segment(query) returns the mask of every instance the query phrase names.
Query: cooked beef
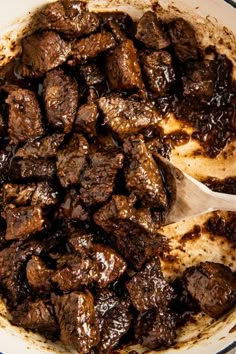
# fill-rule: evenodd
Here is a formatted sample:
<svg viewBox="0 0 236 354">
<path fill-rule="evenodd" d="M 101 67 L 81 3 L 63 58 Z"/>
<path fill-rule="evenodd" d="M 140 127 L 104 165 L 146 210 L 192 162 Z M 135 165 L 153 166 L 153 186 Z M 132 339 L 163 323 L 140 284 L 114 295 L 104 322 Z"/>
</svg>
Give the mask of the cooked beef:
<svg viewBox="0 0 236 354">
<path fill-rule="evenodd" d="M 52 135 L 44 137 L 45 138 L 38 139 L 31 141 L 31 140 L 27 142 L 24 146 L 19 148 L 16 153 L 15 156 L 23 158 L 54 158 L 56 155 L 58 150 L 64 139 L 64 135 L 62 134 L 52 134 Z"/>
<path fill-rule="evenodd" d="M 41 29 L 48 29 L 63 33 L 65 35 L 73 38 L 74 36 L 79 37 L 93 32 L 97 29 L 99 25 L 99 21 L 96 14 L 87 11 L 85 3 L 77 0 L 62 0 L 47 4 L 37 16 L 36 22 Z"/>
<path fill-rule="evenodd" d="M 115 47 L 116 46 L 116 42 L 113 36 L 110 32 L 104 31 L 102 31 L 102 32 L 90 35 L 91 36 L 73 42 L 72 47 L 71 56 L 72 54 L 72 59 L 70 59 L 68 63 L 72 65 L 83 62 L 85 62 L 89 59 L 95 58 L 96 57 L 100 54 L 109 50 Z"/>
<path fill-rule="evenodd" d="M 107 289 L 98 290 L 95 296 L 95 311 L 99 329 L 100 333 L 101 332 L 105 318 L 106 313 L 114 307 L 119 303 L 119 299 L 118 298 L 114 293 Z"/>
<path fill-rule="evenodd" d="M 153 224 L 150 211 L 147 209 L 136 210 L 133 206 L 133 200 L 130 201 L 128 197 L 120 195 L 114 195 L 111 201 L 97 211 L 94 215 L 94 219 L 95 223 L 104 229 L 108 233 L 116 237 L 116 246 L 118 250 L 133 267 L 140 269 L 147 260 L 158 253 L 163 245 L 164 240 L 157 232 L 157 225 Z"/>
<path fill-rule="evenodd" d="M 39 205 L 42 207 L 56 204 L 58 200 L 57 197 L 57 192 L 54 187 L 53 187 L 46 182 L 38 182 L 40 183 L 22 184 L 12 184 L 8 183 L 3 185 L 3 200 L 4 204 L 13 204 L 17 206 L 35 205 Z"/>
<path fill-rule="evenodd" d="M 160 207 L 167 208 L 167 197 L 163 182 L 161 173 L 159 168 L 156 163 L 151 154 L 147 149 L 144 141 L 142 135 L 132 136 L 126 139 L 124 143 L 124 150 L 128 157 L 127 164 L 125 171 L 126 179 L 126 184 L 127 188 L 150 207 Z"/>
<path fill-rule="evenodd" d="M 105 27 L 110 27 L 110 22 L 112 22 L 119 26 L 123 32 L 124 31 L 129 37 L 133 37 L 134 33 L 134 27 L 135 27 L 132 19 L 128 13 L 120 11 L 109 11 L 107 12 L 103 12 L 97 13 L 97 15 L 100 20 L 102 26 Z"/>
<path fill-rule="evenodd" d="M 86 103 L 90 104 L 91 103 L 96 103 L 98 98 L 99 98 L 99 94 L 95 87 L 89 87 L 87 91 L 86 99 Z"/>
<path fill-rule="evenodd" d="M 31 77 L 39 77 L 43 76 L 46 72 L 64 63 L 67 59 L 71 51 L 71 46 L 69 42 L 65 42 L 58 34 L 52 31 L 47 31 L 45 32 L 38 32 L 31 35 L 22 39 L 22 56 L 21 58 L 22 64 L 19 68 L 21 75 Z"/>
<path fill-rule="evenodd" d="M 161 24 L 160 20 L 158 20 L 156 13 L 155 13 L 151 11 L 147 11 L 140 19 L 137 24 L 136 38 L 140 41 L 148 48 L 159 50 L 167 47 L 170 45 L 170 41 L 168 35 L 165 31 L 162 24 Z"/>
<path fill-rule="evenodd" d="M 184 91 L 183 92 L 184 96 L 188 98 L 194 98 L 203 102 L 209 100 L 214 96 L 215 86 L 217 78 L 217 63 L 213 60 L 209 61 L 205 60 L 206 61 L 201 61 L 189 63 L 188 62 L 186 76 L 182 76 L 183 87 Z"/>
<path fill-rule="evenodd" d="M 7 223 L 6 238 L 7 240 L 27 238 L 30 234 L 34 233 L 43 229 L 44 221 L 41 207 L 35 206 L 30 206 L 28 207 L 23 207 L 10 209 L 10 208 L 5 211 L 6 223 Z"/>
<path fill-rule="evenodd" d="M 53 275 L 54 271 L 50 269 L 48 269 L 46 265 L 39 256 L 33 256 L 32 257 L 28 262 L 26 268 L 26 275 L 28 283 L 30 286 L 34 291 L 39 293 L 44 292 L 49 292 L 52 290 L 51 277 Z"/>
<path fill-rule="evenodd" d="M 119 342 L 123 335 L 127 333 L 130 327 L 131 323 L 131 319 L 132 317 L 127 305 L 124 301 L 119 301 L 118 303 L 111 307 L 111 300 L 104 315 L 103 322 L 101 327 L 100 338 L 100 342 L 97 348 L 100 353 L 109 353 Z"/>
<path fill-rule="evenodd" d="M 80 106 L 80 107 L 77 113 L 77 115 L 75 121 L 75 131 L 84 133 L 91 137 L 95 136 L 96 134 L 96 127 L 98 115 L 99 115 L 97 105 L 94 103 L 87 103 Z"/>
<path fill-rule="evenodd" d="M 92 86 L 100 83 L 104 81 L 104 76 L 101 71 L 99 67 L 96 63 L 88 63 L 90 64 L 85 64 L 81 66 L 80 70 L 84 78 L 86 83 L 88 86 Z"/>
<path fill-rule="evenodd" d="M 186 288 L 194 299 L 199 303 L 201 309 L 211 317 L 218 318 L 230 309 L 236 301 L 236 277 L 228 267 L 221 264 L 210 262 L 201 262 L 198 266 L 194 266 L 187 269 L 184 273 L 183 277 Z"/>
<path fill-rule="evenodd" d="M 197 43 L 195 35 L 195 32 L 192 26 L 188 22 L 181 18 L 179 18 L 169 23 L 169 32 L 171 40 L 172 45 L 173 44 L 177 58 L 181 61 L 184 62 L 190 59 L 198 59 L 198 52 Z"/>
<path fill-rule="evenodd" d="M 44 101 L 48 122 L 56 129 L 68 134 L 71 130 L 75 117 L 78 104 L 79 95 L 78 91 L 78 87 L 77 83 L 75 79 L 65 74 L 61 68 L 48 72 L 43 84 L 44 86 L 43 91 Z"/>
<path fill-rule="evenodd" d="M 81 198 L 86 205 L 90 206 L 99 203 L 105 202 L 111 195 L 114 189 L 115 180 L 118 170 L 123 167 L 123 162 L 124 158 L 123 154 L 112 155 L 112 154 L 96 152 L 91 156 L 91 160 L 89 165 L 85 170 L 81 178 L 81 185 L 80 194 Z"/>
<path fill-rule="evenodd" d="M 140 101 L 129 99 L 125 99 L 118 97 L 103 97 L 99 99 L 99 107 L 103 113 L 105 117 L 105 122 L 120 138 L 124 138 L 125 136 L 134 134 L 138 132 L 146 127 L 156 126 L 162 118 L 159 114 L 155 108 L 151 103 L 144 101 Z"/>
<path fill-rule="evenodd" d="M 94 265 L 95 264 L 98 271 L 98 275 L 96 281 L 97 287 L 105 288 L 109 284 L 113 282 L 121 276 L 125 272 L 126 268 L 126 264 L 122 257 L 116 252 L 111 248 L 105 245 L 95 244 L 93 247 L 93 252 L 92 257 Z"/>
<path fill-rule="evenodd" d="M 69 294 L 61 296 L 53 296 L 52 300 L 55 307 L 55 311 L 59 322 L 61 334 L 61 339 L 64 344 L 72 346 L 76 350 L 85 354 L 90 353 L 91 348 L 95 346 L 99 343 L 99 334 L 97 322 L 95 317 L 95 313 L 93 297 L 89 290 L 84 292 L 73 292 Z"/>
<path fill-rule="evenodd" d="M 8 130 L 10 135 L 11 143 L 16 144 L 27 141 L 28 139 L 35 138 L 42 136 L 44 133 L 40 108 L 35 93 L 29 90 L 25 89 L 18 88 L 10 93 L 7 97 L 6 102 L 9 106 Z"/>
<path fill-rule="evenodd" d="M 89 219 L 89 212 L 81 199 L 80 195 L 77 193 L 75 189 L 70 189 L 67 193 L 63 201 L 60 206 L 59 211 L 59 217 L 65 218 L 64 219 L 85 221 Z"/>
<path fill-rule="evenodd" d="M 57 162 L 57 174 L 61 184 L 63 187 L 67 187 L 72 184 L 76 184 L 80 182 L 81 173 L 85 167 L 86 163 L 86 157 L 88 153 L 89 146 L 85 138 L 80 134 L 73 134 L 69 141 L 67 145 L 62 148 L 58 153 Z"/>
<path fill-rule="evenodd" d="M 176 335 L 175 326 L 176 328 L 175 320 L 173 314 L 164 309 L 159 308 L 159 309 L 150 310 L 139 315 L 137 321 L 135 329 L 135 337 L 138 342 L 145 347 L 152 349 L 156 349 L 160 347 L 168 347 L 172 345 L 175 339 Z"/>
<path fill-rule="evenodd" d="M 141 62 L 142 60 L 144 74 L 150 89 L 154 93 L 158 96 L 164 95 L 174 85 L 176 81 L 176 77 L 174 69 L 172 65 L 172 57 L 168 52 L 164 51 L 157 51 L 153 52 L 144 52 L 141 56 Z"/>
<path fill-rule="evenodd" d="M 12 312 L 12 323 L 30 330 L 38 332 L 44 334 L 47 338 L 55 339 L 55 337 L 59 331 L 59 327 L 55 317 L 52 305 L 47 301 L 42 300 L 38 300 L 34 302 L 25 302 L 18 306 L 17 309 Z"/>
<path fill-rule="evenodd" d="M 93 239 L 92 235 L 82 230 L 78 230 L 71 235 L 68 241 L 70 247 L 73 252 L 76 252 L 82 255 L 85 255 L 89 253 L 92 249 L 92 245 Z"/>
<path fill-rule="evenodd" d="M 132 41 L 128 39 L 122 43 L 109 53 L 106 60 L 106 72 L 107 76 L 111 89 L 122 91 L 123 90 L 142 89 L 144 86 L 142 79 L 141 70 L 138 60 L 137 51 Z"/>
<path fill-rule="evenodd" d="M 8 150 L 0 149 L 0 185 L 8 180 L 8 175 L 10 167 L 10 163 L 12 155 L 10 151 Z"/>
<path fill-rule="evenodd" d="M 111 19 L 107 21 L 107 23 L 114 37 L 118 43 L 121 43 L 127 40 L 127 37 L 125 33 L 121 28 L 119 24 L 115 21 Z"/>
<path fill-rule="evenodd" d="M 3 116 L 2 115 L 1 113 L 0 115 L 0 136 L 4 136 L 6 133 L 6 127 Z"/>
<path fill-rule="evenodd" d="M 0 252 L 0 284 L 1 290 L 8 301 L 8 305 L 15 306 L 27 295 L 27 287 L 25 282 L 24 273 L 24 268 L 29 258 L 33 255 L 40 255 L 43 249 L 43 244 L 38 241 L 27 241 L 23 243 L 21 241 L 13 244 L 9 247 L 4 249 Z"/>
<path fill-rule="evenodd" d="M 168 283 L 164 278 L 161 271 L 161 267 L 159 259 L 156 257 L 146 264 L 145 264 L 144 268 L 135 275 L 126 285 L 130 295 L 131 300 L 133 304 L 139 312 L 143 312 L 149 309 L 156 308 L 162 308 L 168 306 L 170 302 L 174 296 L 174 291 Z"/>
<path fill-rule="evenodd" d="M 47 159 L 40 158 L 36 158 L 20 159 L 16 158 L 12 160 L 11 168 L 9 173 L 10 179 L 15 180 L 29 178 L 46 179 L 50 179 L 54 177 L 56 173 L 56 166 L 54 162 L 54 161 Z"/>
</svg>

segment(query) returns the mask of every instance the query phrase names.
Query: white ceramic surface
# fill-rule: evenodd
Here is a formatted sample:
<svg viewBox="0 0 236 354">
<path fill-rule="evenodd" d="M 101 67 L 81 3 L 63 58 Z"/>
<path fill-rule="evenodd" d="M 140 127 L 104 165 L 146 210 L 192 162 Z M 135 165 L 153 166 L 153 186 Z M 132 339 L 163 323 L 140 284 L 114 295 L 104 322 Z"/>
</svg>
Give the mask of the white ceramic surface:
<svg viewBox="0 0 236 354">
<path fill-rule="evenodd" d="M 222 0 L 159 0 L 160 7 L 158 11 L 162 17 L 166 19 L 182 16 L 192 22 L 196 29 L 199 41 L 204 44 L 211 42 L 215 44 L 221 52 L 226 52 L 232 60 L 236 59 L 236 41 L 234 35 L 236 31 L 236 10 Z M 220 352 L 236 340 L 236 330 L 232 330 L 236 323 L 236 310 L 216 322 L 206 316 L 198 316 L 197 325 L 190 324 L 179 333 L 180 343 L 175 347 L 157 353 L 170 354 L 212 354 Z M 40 354 L 59 353 L 63 354 L 73 352 L 59 344 L 48 342 L 41 337 L 10 325 L 7 319 L 4 305 L 0 302 L 0 354 Z M 213 161 L 200 156 L 197 160 L 192 158 L 190 152 L 200 148 L 196 142 L 191 142 L 185 146 L 177 148 L 173 151 L 172 160 L 176 165 L 195 177 L 200 179 L 209 176 L 217 176 L 223 178 L 230 176 L 236 176 L 236 143 L 226 147 L 227 160 L 220 156 Z M 9 50 L 12 39 L 16 39 L 18 32 L 26 27 L 30 17 L 37 8 L 51 1 L 43 0 L 0 0 L 0 65 L 6 61 L 6 57 L 14 54 Z M 187 260 L 179 253 L 180 262 L 172 266 L 163 262 L 163 267 L 165 276 L 172 279 L 187 266 L 197 263 L 202 260 L 207 260 L 223 262 L 236 271 L 236 251 L 227 243 L 223 244 L 218 240 L 211 241 L 207 234 L 202 233 L 201 240 L 193 245 L 186 245 L 185 253 L 190 254 Z M 152 5 L 152 0 L 89 0 L 89 7 L 96 11 L 120 9 L 129 12 L 133 17 L 138 18 Z M 168 236 L 174 249 L 178 244 L 178 237 L 190 230 L 193 224 L 202 224 L 209 215 L 199 217 L 187 223 L 181 223 L 163 228 L 162 232 Z M 167 133 L 179 126 L 174 117 L 170 117 L 168 124 L 164 128 Z M 143 348 L 138 347 L 122 350 L 121 354 L 126 354 L 129 350 L 134 349 L 141 353 L 146 350 Z M 231 43 L 231 50 L 225 49 L 228 43 Z M 235 354 L 236 350 L 232 349 L 229 354 Z M 219 39 L 223 39 L 224 45 L 220 44 Z"/>
</svg>

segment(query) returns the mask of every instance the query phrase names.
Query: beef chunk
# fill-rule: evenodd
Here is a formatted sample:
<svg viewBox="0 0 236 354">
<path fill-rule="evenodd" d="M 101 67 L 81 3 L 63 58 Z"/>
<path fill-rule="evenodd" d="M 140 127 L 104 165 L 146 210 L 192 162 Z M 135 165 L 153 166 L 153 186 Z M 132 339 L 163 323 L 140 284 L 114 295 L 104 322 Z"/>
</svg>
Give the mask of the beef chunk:
<svg viewBox="0 0 236 354">
<path fill-rule="evenodd" d="M 210 61 L 204 60 L 206 61 L 201 61 L 190 63 L 188 63 L 186 76 L 182 77 L 184 92 L 184 96 L 188 98 L 194 98 L 201 101 L 205 101 L 210 99 L 214 96 L 215 87 L 217 76 L 217 64 L 214 60 Z"/>
<path fill-rule="evenodd" d="M 151 154 L 147 149 L 144 142 L 143 138 L 140 134 L 138 137 L 133 136 L 125 140 L 124 145 L 124 150 L 128 157 L 128 161 L 125 172 L 126 178 L 126 184 L 128 189 L 132 192 L 139 198 L 146 202 L 149 206 L 154 207 L 160 206 L 166 208 L 167 206 L 167 197 L 162 178 L 161 173 Z"/>
<path fill-rule="evenodd" d="M 54 339 L 59 330 L 59 327 L 55 317 L 52 305 L 48 301 L 38 300 L 31 303 L 26 301 L 22 304 L 18 306 L 16 310 L 12 312 L 12 322 L 18 326 L 21 326 L 27 329 L 41 333 L 45 335 L 46 337 Z"/>
<path fill-rule="evenodd" d="M 13 209 L 9 209 L 5 211 L 6 221 L 7 224 L 6 237 L 7 240 L 26 238 L 31 234 L 43 229 L 44 220 L 42 214 L 42 208 L 34 206 L 29 207 L 24 207 Z"/>
<path fill-rule="evenodd" d="M 52 134 L 54 135 L 47 136 L 43 138 L 34 140 L 32 142 L 31 140 L 27 142 L 26 143 L 23 147 L 19 148 L 16 153 L 15 156 L 23 158 L 52 158 L 56 156 L 58 149 L 62 143 L 64 139 L 64 135 L 62 134 Z"/>
<path fill-rule="evenodd" d="M 40 255 L 43 249 L 42 243 L 35 241 L 27 241 L 23 243 L 21 241 L 13 244 L 9 247 L 4 249 L 0 252 L 0 286 L 3 293 L 7 300 L 9 305 L 15 306 L 26 296 L 27 292 L 27 288 L 25 283 L 24 274 L 24 268 L 27 261 L 32 255 Z"/>
<path fill-rule="evenodd" d="M 88 86 L 92 86 L 100 83 L 104 81 L 104 76 L 101 71 L 99 67 L 96 63 L 88 63 L 90 64 L 85 64 L 81 66 L 80 70 L 84 78 L 86 83 Z"/>
<path fill-rule="evenodd" d="M 121 28 L 117 22 L 113 20 L 108 20 L 108 24 L 109 28 L 114 36 L 114 37 L 118 43 L 121 43 L 127 40 L 127 37 L 125 33 Z"/>
<path fill-rule="evenodd" d="M 108 12 L 103 12 L 97 13 L 98 18 L 99 17 L 101 24 L 102 27 L 109 27 L 110 23 L 112 22 L 114 23 L 121 28 L 121 30 L 125 32 L 129 37 L 133 37 L 134 33 L 134 24 L 132 19 L 128 13 L 120 11 L 110 11 Z"/>
<path fill-rule="evenodd" d="M 57 193 L 55 189 L 48 184 L 48 182 L 40 182 L 36 184 L 35 183 L 27 184 L 12 184 L 8 183 L 3 185 L 3 200 L 4 204 L 13 204 L 17 206 L 34 205 L 39 205 L 44 206 L 53 205 L 57 203 Z"/>
<path fill-rule="evenodd" d="M 174 317 L 171 313 L 166 310 L 160 309 L 150 310 L 146 312 L 139 315 L 137 321 L 135 331 L 135 337 L 138 342 L 145 347 L 152 349 L 156 349 L 160 347 L 168 347 L 172 345 L 176 336 L 175 327 L 175 321 Z"/>
<path fill-rule="evenodd" d="M 102 31 L 102 32 L 90 35 L 89 37 L 81 39 L 77 41 L 75 41 L 72 45 L 72 59 L 69 60 L 69 64 L 74 64 L 83 62 L 96 57 L 100 54 L 109 50 L 110 49 L 114 48 L 116 46 L 116 42 L 113 36 L 110 32 L 104 31 Z"/>
<path fill-rule="evenodd" d="M 77 0 L 61 0 L 46 5 L 38 15 L 36 20 L 40 28 L 45 30 L 46 29 L 54 30 L 62 33 L 70 37 L 79 37 L 93 32 L 97 29 L 99 25 L 99 21 L 96 14 L 87 11 L 85 3 Z"/>
<path fill-rule="evenodd" d="M 56 167 L 54 162 L 50 160 L 41 158 L 35 159 L 37 158 L 19 159 L 15 158 L 12 162 L 10 172 L 10 178 L 14 180 L 29 178 L 48 179 L 49 179 L 53 178 L 56 173 Z"/>
<path fill-rule="evenodd" d="M 81 131 L 91 137 L 95 136 L 96 134 L 96 127 L 98 115 L 99 115 L 97 105 L 94 103 L 86 103 L 88 104 L 83 104 L 78 110 L 75 122 L 75 131 L 79 132 Z"/>
<path fill-rule="evenodd" d="M 94 215 L 94 219 L 95 223 L 103 228 L 106 232 L 116 237 L 116 246 L 118 250 L 133 267 L 140 269 L 147 260 L 158 253 L 163 245 L 164 240 L 157 232 L 157 225 L 153 224 L 150 212 L 148 209 L 144 209 L 136 210 L 133 206 L 133 201 L 128 199 L 126 196 L 118 195 L 114 195 L 111 201 L 97 211 Z"/>
<path fill-rule="evenodd" d="M 21 57 L 22 64 L 19 68 L 21 75 L 28 77 L 40 77 L 44 75 L 47 71 L 51 70 L 64 63 L 67 59 L 71 51 L 71 47 L 70 43 L 66 42 L 56 33 L 52 31 L 47 31 L 45 32 L 41 32 L 35 33 L 29 36 L 22 39 L 22 59 Z"/>
<path fill-rule="evenodd" d="M 57 174 L 59 178 L 60 182 L 63 187 L 68 187 L 69 185 L 79 183 L 80 179 L 80 175 L 85 166 L 86 162 L 86 155 L 88 154 L 88 150 L 89 146 L 85 138 L 80 134 L 73 134 L 68 144 L 62 149 L 58 152 L 57 165 Z"/>
<path fill-rule="evenodd" d="M 122 154 L 112 155 L 98 152 L 92 155 L 90 164 L 85 170 L 82 177 L 81 182 L 81 187 L 80 192 L 81 198 L 86 205 L 90 206 L 99 203 L 105 202 L 109 198 L 113 191 L 115 182 L 115 178 L 118 170 L 122 168 L 124 158 Z"/>
<path fill-rule="evenodd" d="M 68 241 L 69 245 L 73 252 L 76 252 L 82 255 L 85 255 L 89 253 L 92 249 L 92 245 L 93 239 L 92 235 L 82 230 L 79 230 L 71 235 Z"/>
<path fill-rule="evenodd" d="M 201 309 L 211 317 L 218 318 L 230 309 L 236 301 L 236 278 L 229 268 L 221 264 L 210 262 L 203 262 L 196 266 L 190 267 L 183 273 L 184 281 L 186 288 L 194 299 L 199 303 Z"/>
<path fill-rule="evenodd" d="M 141 55 L 141 59 L 142 61 L 144 74 L 146 78 L 148 84 L 152 92 L 159 96 L 163 95 L 175 84 L 176 78 L 175 72 L 172 65 L 172 60 L 171 56 L 168 52 L 164 51 L 157 51 L 155 52 L 146 52 Z"/>
<path fill-rule="evenodd" d="M 1 184 L 7 181 L 8 177 L 9 170 L 10 166 L 11 152 L 3 149 L 0 149 L 0 184 Z"/>
<path fill-rule="evenodd" d="M 109 308 L 110 303 L 104 316 L 103 323 L 100 334 L 101 339 L 99 344 L 97 347 L 100 353 L 108 353 L 118 344 L 120 339 L 127 333 L 130 327 L 131 323 L 131 315 L 129 311 L 128 307 L 125 303 L 125 301 L 121 301 L 111 308 Z"/>
<path fill-rule="evenodd" d="M 42 261 L 40 257 L 36 256 L 32 256 L 32 258 L 28 261 L 26 269 L 26 274 L 28 283 L 31 287 L 33 289 L 37 292 L 50 292 L 52 287 L 51 284 L 51 279 L 50 279 L 54 272 L 53 270 L 47 268 L 46 264 Z"/>
<path fill-rule="evenodd" d="M 60 206 L 59 213 L 59 217 L 60 217 L 71 220 L 76 220 L 85 221 L 89 219 L 89 212 L 81 199 L 80 195 L 77 193 L 75 189 L 70 189 L 67 193 L 63 201 Z"/>
<path fill-rule="evenodd" d="M 142 79 L 141 70 L 138 60 L 136 48 L 131 40 L 126 40 L 118 46 L 112 52 L 108 54 L 106 61 L 106 71 L 109 83 L 111 88 L 115 90 L 123 90 L 142 89 L 144 86 Z"/>
<path fill-rule="evenodd" d="M 161 23 L 158 19 L 156 14 L 155 13 L 151 11 L 147 11 L 141 18 L 138 22 L 137 26 L 136 37 L 139 41 L 143 42 L 146 47 L 149 48 L 153 49 L 158 50 L 168 47 L 170 45 L 170 41 L 167 34 L 163 28 L 162 24 Z"/>
<path fill-rule="evenodd" d="M 146 127 L 156 126 L 162 118 L 154 107 L 150 103 L 143 101 L 137 101 L 130 99 L 125 99 L 118 97 L 103 97 L 99 99 L 99 107 L 102 111 L 105 116 L 105 123 L 121 138 L 125 137 L 125 136 L 134 134 L 138 132 Z"/>
<path fill-rule="evenodd" d="M 41 113 L 39 105 L 35 93 L 25 89 L 18 88 L 10 93 L 6 101 L 9 105 L 9 114 L 8 129 L 11 141 L 11 143 L 16 144 L 27 141 L 28 139 L 33 138 L 39 137 L 43 135 L 44 131 L 42 124 Z"/>
<path fill-rule="evenodd" d="M 140 313 L 149 309 L 163 307 L 168 306 L 173 297 L 173 290 L 164 278 L 161 271 L 160 260 L 156 257 L 149 262 L 145 265 L 143 269 L 134 276 L 132 278 L 126 285 L 130 295 L 133 304 Z"/>
<path fill-rule="evenodd" d="M 89 291 L 84 292 L 73 292 L 69 294 L 62 296 L 54 296 L 52 300 L 54 304 L 55 308 L 56 315 L 58 319 L 60 327 L 61 333 L 61 339 L 64 344 L 72 346 L 76 350 L 85 354 L 90 353 L 91 348 L 97 345 L 99 341 L 99 335 L 97 322 L 95 317 L 95 313 L 93 297 Z"/>
<path fill-rule="evenodd" d="M 195 32 L 191 25 L 183 19 L 182 18 L 178 18 L 170 23 L 169 26 L 169 32 L 171 39 L 172 44 L 174 45 L 175 53 L 177 57 L 180 61 L 184 62 L 190 59 L 198 59 L 198 54 L 197 43 L 195 35 Z"/>
<path fill-rule="evenodd" d="M 100 334 L 105 320 L 105 317 L 106 313 L 117 305 L 118 305 L 119 301 L 118 297 L 113 293 L 107 289 L 102 289 L 97 292 L 95 298 L 95 311 L 99 329 Z"/>
<path fill-rule="evenodd" d="M 96 281 L 97 286 L 103 288 L 117 279 L 125 272 L 126 268 L 126 264 L 122 257 L 116 252 L 112 249 L 110 247 L 98 244 L 94 244 L 93 251 L 92 259 L 98 270 L 98 273 Z"/>
<path fill-rule="evenodd" d="M 44 86 L 43 93 L 46 112 L 48 121 L 54 128 L 67 133 L 71 132 L 72 126 L 74 121 L 78 103 L 79 96 L 77 83 L 75 79 L 65 74 L 61 68 L 48 72 L 43 84 Z"/>
</svg>

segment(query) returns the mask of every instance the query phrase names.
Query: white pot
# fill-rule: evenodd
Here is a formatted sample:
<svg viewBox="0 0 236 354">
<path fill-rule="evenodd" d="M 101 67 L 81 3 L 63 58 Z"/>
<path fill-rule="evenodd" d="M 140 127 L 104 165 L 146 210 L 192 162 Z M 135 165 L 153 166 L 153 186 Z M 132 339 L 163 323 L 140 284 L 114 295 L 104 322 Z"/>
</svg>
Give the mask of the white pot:
<svg viewBox="0 0 236 354">
<path fill-rule="evenodd" d="M 183 17 L 192 23 L 196 30 L 198 39 L 203 45 L 214 44 L 220 52 L 226 53 L 233 61 L 236 69 L 236 40 L 234 36 L 236 32 L 236 9 L 221 0 L 159 0 L 159 7 L 156 6 L 158 13 L 164 18 Z M 191 324 L 184 329 L 180 336 L 180 342 L 173 348 L 161 351 L 157 353 L 174 354 L 195 354 L 236 353 L 236 311 L 233 311 L 215 323 L 206 316 L 200 316 L 197 326 Z M 19 33 L 27 33 L 27 26 L 31 16 L 37 8 L 53 0 L 10 0 L 2 1 L 0 3 L 0 65 L 5 64 L 18 49 L 18 45 L 11 46 Z M 7 319 L 4 304 L 0 302 L 0 354 L 16 354 L 69 353 L 73 352 L 59 344 L 48 341 L 39 336 L 10 325 Z M 174 162 L 189 173 L 200 178 L 199 170 L 207 175 L 222 177 L 229 175 L 236 175 L 236 159 L 234 154 L 225 169 L 219 169 L 220 159 L 210 162 L 203 159 L 198 160 L 200 165 L 186 156 L 186 150 L 181 160 L 180 151 L 177 158 L 173 156 Z M 128 12 L 132 17 L 139 18 L 145 10 L 149 9 L 154 1 L 150 0 L 88 0 L 89 8 L 96 11 L 121 10 Z M 208 240 L 205 246 L 207 252 L 204 256 L 206 260 L 220 261 L 219 252 L 220 248 L 208 246 Z M 181 224 L 171 232 L 182 232 L 186 226 Z M 230 264 L 232 269 L 236 270 L 236 250 L 234 259 Z M 138 347 L 131 348 L 141 353 L 145 350 Z M 121 351 L 122 354 L 128 354 L 130 348 Z M 194 260 L 201 260 L 196 253 L 195 249 Z M 228 256 L 226 247 L 224 255 Z M 222 171 L 227 171 L 225 176 Z"/>
</svg>

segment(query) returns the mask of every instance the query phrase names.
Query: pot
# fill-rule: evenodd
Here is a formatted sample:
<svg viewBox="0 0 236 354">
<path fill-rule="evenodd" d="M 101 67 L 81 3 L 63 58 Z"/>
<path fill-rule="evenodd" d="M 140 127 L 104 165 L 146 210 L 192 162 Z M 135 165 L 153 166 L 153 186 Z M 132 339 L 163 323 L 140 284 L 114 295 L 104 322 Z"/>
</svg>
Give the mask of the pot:
<svg viewBox="0 0 236 354">
<path fill-rule="evenodd" d="M 147 0 L 88 0 L 88 5 L 91 10 L 96 11 L 120 10 L 128 12 L 134 19 L 140 18 L 143 12 L 151 8 L 157 12 L 159 16 L 167 21 L 177 17 L 182 17 L 190 22 L 195 28 L 199 44 L 206 46 L 210 44 L 215 45 L 218 51 L 225 54 L 234 62 L 234 74 L 236 78 L 236 10 L 229 3 L 235 7 L 234 1 L 230 0 L 226 3 L 221 0 L 161 0 L 157 1 Z M 115 352 L 122 354 L 128 354 L 131 350 L 135 350 L 139 353 L 188 354 L 236 353 L 236 308 L 217 321 L 210 318 L 206 315 L 201 314 L 197 316 L 196 323 L 190 323 L 178 332 L 178 341 L 174 347 L 156 352 L 147 350 L 138 346 L 129 347 Z M 196 224 L 201 225 L 209 218 L 208 214 L 187 221 L 164 227 L 160 231 L 169 237 L 172 249 L 172 254 L 177 258 L 175 263 L 169 263 L 168 260 L 162 261 L 163 274 L 170 280 L 174 278 L 186 268 L 201 261 L 211 261 L 220 262 L 230 266 L 232 270 L 236 271 L 236 251 L 229 242 L 210 238 L 208 231 L 203 231 L 200 239 L 182 246 L 182 251 L 178 249 L 180 237 L 191 229 Z M 52 0 L 9 0 L 0 4 L 0 67 L 6 63 L 20 51 L 19 38 L 24 35 L 34 30 L 31 23 L 31 18 L 36 10 Z M 236 142 L 231 143 L 220 156 L 215 159 L 210 159 L 202 155 L 194 156 L 193 152 L 200 149 L 198 143 L 191 141 L 187 144 L 175 148 L 172 153 L 172 162 L 189 174 L 200 180 L 209 176 L 213 177 L 224 178 L 231 176 L 236 177 Z M 11 325 L 4 303 L 0 301 L 0 354 L 46 354 L 55 353 L 59 354 L 74 353 L 69 348 L 65 348 L 61 343 L 55 343 L 45 340 L 40 336 Z M 173 116 L 170 116 L 168 122 L 164 122 L 164 130 L 168 133 L 178 128 L 178 123 Z"/>
</svg>

